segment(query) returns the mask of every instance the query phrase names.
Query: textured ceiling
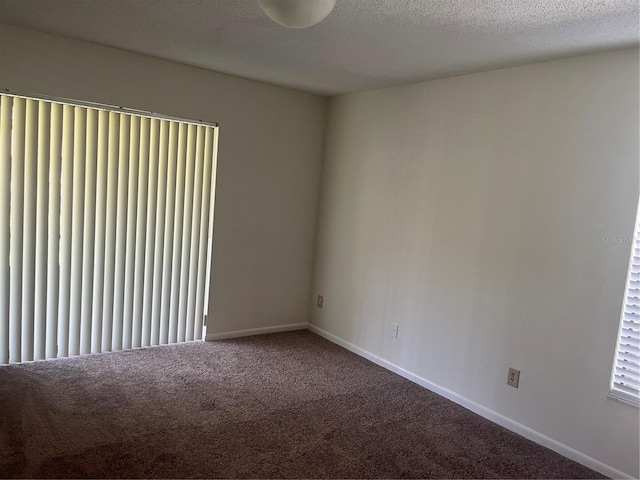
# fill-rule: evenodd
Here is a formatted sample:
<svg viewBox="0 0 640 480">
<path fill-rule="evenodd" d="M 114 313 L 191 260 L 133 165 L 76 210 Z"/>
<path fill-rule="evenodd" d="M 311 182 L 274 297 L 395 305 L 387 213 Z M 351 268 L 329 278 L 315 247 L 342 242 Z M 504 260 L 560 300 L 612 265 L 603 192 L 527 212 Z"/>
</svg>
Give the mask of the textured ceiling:
<svg viewBox="0 0 640 480">
<path fill-rule="evenodd" d="M 272 22 L 262 13 L 255 0 L 0 0 L 0 22 L 68 36 L 164 58 L 235 75 L 327 95 L 377 88 L 603 50 L 638 45 L 639 0 L 339 0 L 335 10 L 320 24 L 304 30 L 287 29 Z"/>
</svg>

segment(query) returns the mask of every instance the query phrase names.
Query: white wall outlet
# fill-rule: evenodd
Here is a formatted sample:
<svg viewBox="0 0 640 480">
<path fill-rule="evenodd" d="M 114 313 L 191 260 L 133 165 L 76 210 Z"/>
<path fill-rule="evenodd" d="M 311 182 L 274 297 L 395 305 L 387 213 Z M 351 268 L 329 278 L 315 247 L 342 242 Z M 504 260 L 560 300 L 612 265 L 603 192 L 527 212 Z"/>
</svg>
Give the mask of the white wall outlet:
<svg viewBox="0 0 640 480">
<path fill-rule="evenodd" d="M 317 298 L 317 307 L 319 308 L 323 308 L 323 297 L 322 295 L 318 295 Z"/>
<path fill-rule="evenodd" d="M 392 324 L 391 327 L 391 336 L 394 338 L 398 338 L 399 325 L 397 324 Z"/>
<path fill-rule="evenodd" d="M 507 385 L 511 386 L 517 389 L 519 385 L 519 381 L 520 371 L 513 368 L 509 368 L 508 373 Z"/>
</svg>

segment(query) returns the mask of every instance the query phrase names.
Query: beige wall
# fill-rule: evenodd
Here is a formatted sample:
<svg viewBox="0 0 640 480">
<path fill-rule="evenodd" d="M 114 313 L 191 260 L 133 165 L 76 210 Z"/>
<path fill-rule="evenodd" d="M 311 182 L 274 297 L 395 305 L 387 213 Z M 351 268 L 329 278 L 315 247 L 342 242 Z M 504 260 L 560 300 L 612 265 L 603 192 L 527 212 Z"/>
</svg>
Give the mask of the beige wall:
<svg viewBox="0 0 640 480">
<path fill-rule="evenodd" d="M 209 333 L 223 332 L 304 322 L 308 321 L 308 305 L 326 102 L 323 98 L 116 49 L 12 27 L 0 26 L 0 89 L 119 105 L 176 116 L 220 123 L 220 138 L 215 216 L 214 250 Z"/>
<path fill-rule="evenodd" d="M 607 243 L 604 239 L 628 239 L 632 234 L 639 191 L 638 50 L 624 50 L 338 97 L 330 101 L 313 296 L 324 294 L 324 309 L 312 308 L 312 324 L 334 335 L 485 408 L 636 478 L 638 474 L 639 420 L 638 409 L 607 398 L 608 389 L 630 249 L 630 243 Z M 519 390 L 505 385 L 509 365 L 522 371 Z M 399 323 L 399 339 L 390 337 L 390 324 Z"/>
</svg>

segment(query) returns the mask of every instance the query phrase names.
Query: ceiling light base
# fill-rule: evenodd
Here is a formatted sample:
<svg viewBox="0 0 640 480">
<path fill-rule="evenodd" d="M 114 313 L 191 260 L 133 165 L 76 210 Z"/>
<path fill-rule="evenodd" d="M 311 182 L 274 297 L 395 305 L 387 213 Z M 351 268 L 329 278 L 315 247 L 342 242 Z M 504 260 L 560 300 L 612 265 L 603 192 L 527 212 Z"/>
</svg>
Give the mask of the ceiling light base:
<svg viewBox="0 0 640 480">
<path fill-rule="evenodd" d="M 324 20 L 331 12 L 335 6 L 337 0 L 258 0 L 258 4 L 273 21 L 283 26 L 297 29 L 310 27 Z"/>
</svg>

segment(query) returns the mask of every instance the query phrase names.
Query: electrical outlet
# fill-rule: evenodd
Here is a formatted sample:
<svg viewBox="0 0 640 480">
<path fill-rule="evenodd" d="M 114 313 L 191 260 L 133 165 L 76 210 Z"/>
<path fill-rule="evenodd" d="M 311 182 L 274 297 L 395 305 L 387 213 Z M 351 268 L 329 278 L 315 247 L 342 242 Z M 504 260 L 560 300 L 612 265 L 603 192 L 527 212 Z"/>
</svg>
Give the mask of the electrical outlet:
<svg viewBox="0 0 640 480">
<path fill-rule="evenodd" d="M 323 297 L 322 295 L 318 295 L 317 298 L 317 307 L 319 308 L 323 308 Z"/>
<path fill-rule="evenodd" d="M 398 334 L 399 326 L 398 324 L 392 324 L 391 327 L 391 336 L 394 338 L 398 338 Z"/>
<path fill-rule="evenodd" d="M 513 368 L 509 368 L 508 372 L 507 385 L 511 386 L 517 389 L 519 385 L 519 381 L 520 371 Z"/>
</svg>

